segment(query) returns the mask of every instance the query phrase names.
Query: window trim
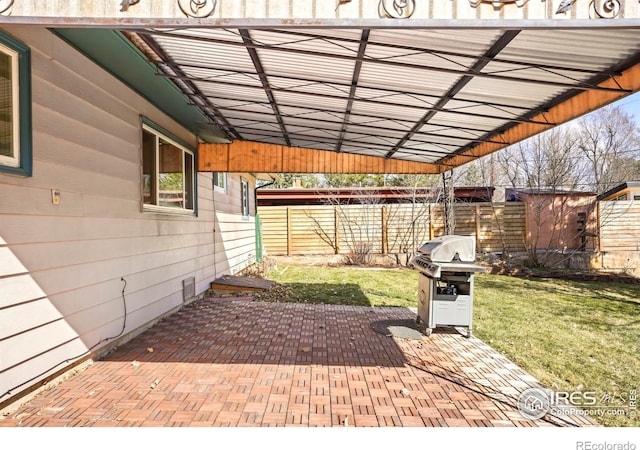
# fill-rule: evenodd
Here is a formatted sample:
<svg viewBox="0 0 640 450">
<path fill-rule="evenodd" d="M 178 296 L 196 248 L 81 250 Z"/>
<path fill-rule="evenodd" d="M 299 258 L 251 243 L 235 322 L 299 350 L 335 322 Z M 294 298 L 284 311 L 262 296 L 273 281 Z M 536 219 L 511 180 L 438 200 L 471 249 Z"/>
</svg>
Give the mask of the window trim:
<svg viewBox="0 0 640 450">
<path fill-rule="evenodd" d="M 16 90 L 13 95 L 17 100 L 17 114 L 13 112 L 17 128 L 18 143 L 13 145 L 17 155 L 11 158 L 5 157 L 4 161 L 0 161 L 0 172 L 23 176 L 31 177 L 33 168 L 32 133 L 32 119 L 31 66 L 30 48 L 0 30 L 0 45 L 5 48 L 1 51 L 9 50 L 8 54 L 13 53 L 12 57 L 17 63 L 17 68 L 13 68 L 14 74 L 17 73 L 17 80 L 12 80 Z"/>
<path fill-rule="evenodd" d="M 625 192 L 625 193 L 619 195 L 613 200 L 618 201 L 627 201 L 628 199 L 628 193 Z"/>
<path fill-rule="evenodd" d="M 177 215 L 193 215 L 197 216 L 198 201 L 197 176 L 197 151 L 190 145 L 170 132 L 161 127 L 145 117 L 142 116 L 140 133 L 141 145 L 141 170 L 140 187 L 142 208 L 143 212 L 147 212 Z M 193 179 L 192 183 L 193 209 L 168 207 L 152 204 L 148 204 L 144 202 L 144 190 L 143 186 L 144 180 L 144 172 L 142 160 L 143 155 L 142 148 L 142 138 L 144 131 L 153 134 L 158 138 L 162 138 L 186 153 L 191 154 Z M 154 164 L 156 181 L 158 176 L 158 167 L 157 163 L 158 157 L 158 148 L 156 147 L 155 159 Z"/>
<path fill-rule="evenodd" d="M 228 173 L 224 172 L 214 172 L 212 175 L 212 183 L 214 190 L 224 193 L 228 193 Z M 222 174 L 222 178 L 224 181 L 224 187 L 220 186 L 216 183 L 216 174 L 219 178 Z"/>
<path fill-rule="evenodd" d="M 250 187 L 249 180 L 243 177 L 240 177 L 240 189 L 241 193 L 240 197 L 241 199 L 241 216 L 243 220 L 247 220 L 251 217 L 250 198 L 249 193 Z"/>
</svg>

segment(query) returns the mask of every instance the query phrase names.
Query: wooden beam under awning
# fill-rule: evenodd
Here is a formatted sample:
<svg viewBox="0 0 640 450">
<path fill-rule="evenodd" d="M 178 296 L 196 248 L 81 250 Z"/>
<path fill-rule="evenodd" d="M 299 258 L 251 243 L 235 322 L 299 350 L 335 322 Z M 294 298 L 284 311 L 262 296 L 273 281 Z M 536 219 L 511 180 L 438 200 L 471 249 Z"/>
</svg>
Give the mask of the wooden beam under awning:
<svg viewBox="0 0 640 450">
<path fill-rule="evenodd" d="M 344 152 L 336 152 L 247 141 L 235 141 L 228 143 L 203 143 L 198 146 L 198 172 L 257 172 L 280 173 L 319 173 L 388 174 L 434 174 L 440 172 L 439 167 L 434 164 L 353 154 Z"/>
</svg>

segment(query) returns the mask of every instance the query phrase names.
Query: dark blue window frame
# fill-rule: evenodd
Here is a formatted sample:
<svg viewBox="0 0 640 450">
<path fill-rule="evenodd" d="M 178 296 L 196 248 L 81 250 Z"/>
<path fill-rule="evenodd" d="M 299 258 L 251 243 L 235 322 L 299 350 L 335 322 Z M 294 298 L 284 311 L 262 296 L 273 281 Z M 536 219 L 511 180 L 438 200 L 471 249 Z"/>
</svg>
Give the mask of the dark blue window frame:
<svg viewBox="0 0 640 450">
<path fill-rule="evenodd" d="M 32 131 L 31 76 L 31 56 L 29 48 L 14 38 L 1 31 L 0 32 L 0 43 L 14 51 L 18 54 L 18 103 L 19 117 L 17 118 L 19 122 L 19 146 L 18 150 L 20 163 L 18 167 L 14 167 L 0 164 L 0 172 L 30 177 L 33 170 Z"/>
</svg>

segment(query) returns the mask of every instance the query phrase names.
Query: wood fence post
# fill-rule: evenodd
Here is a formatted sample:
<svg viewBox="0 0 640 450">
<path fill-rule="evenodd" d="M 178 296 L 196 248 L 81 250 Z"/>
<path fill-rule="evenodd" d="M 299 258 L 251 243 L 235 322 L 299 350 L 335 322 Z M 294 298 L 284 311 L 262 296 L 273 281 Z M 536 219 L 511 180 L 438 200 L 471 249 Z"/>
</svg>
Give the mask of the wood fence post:
<svg viewBox="0 0 640 450">
<path fill-rule="evenodd" d="M 528 214 L 527 212 L 528 208 L 526 204 L 522 203 L 520 207 L 522 212 L 522 216 L 524 221 L 522 228 L 523 238 L 521 242 L 519 243 L 525 252 L 529 251 L 528 240 Z"/>
<path fill-rule="evenodd" d="M 340 237 L 339 228 L 339 215 L 338 210 L 336 206 L 334 206 L 334 250 L 335 254 L 339 254 L 340 252 L 340 248 L 339 241 Z"/>
<path fill-rule="evenodd" d="M 382 231 L 382 254 L 385 255 L 388 253 L 388 233 L 387 220 L 388 214 L 386 206 L 383 205 L 381 209 Z"/>
<path fill-rule="evenodd" d="M 287 241 L 287 256 L 291 256 L 292 251 L 292 247 L 291 236 L 292 235 L 291 228 L 291 211 L 289 207 L 287 207 L 286 214 L 286 219 L 287 223 L 286 230 L 287 237 L 286 235 Z"/>
<path fill-rule="evenodd" d="M 475 218 L 474 216 L 475 225 L 476 248 L 476 252 L 480 252 L 481 248 L 480 241 L 481 228 L 480 223 L 480 205 L 477 204 L 475 207 Z"/>
<path fill-rule="evenodd" d="M 429 222 L 429 240 L 432 240 L 434 236 L 434 228 L 432 210 L 432 204 L 429 204 L 428 206 Z"/>
<path fill-rule="evenodd" d="M 598 252 L 602 252 L 601 228 L 602 227 L 601 218 L 600 201 L 596 201 L 596 227 L 594 239 L 596 240 L 596 244 L 594 244 L 594 248 L 596 248 Z"/>
</svg>

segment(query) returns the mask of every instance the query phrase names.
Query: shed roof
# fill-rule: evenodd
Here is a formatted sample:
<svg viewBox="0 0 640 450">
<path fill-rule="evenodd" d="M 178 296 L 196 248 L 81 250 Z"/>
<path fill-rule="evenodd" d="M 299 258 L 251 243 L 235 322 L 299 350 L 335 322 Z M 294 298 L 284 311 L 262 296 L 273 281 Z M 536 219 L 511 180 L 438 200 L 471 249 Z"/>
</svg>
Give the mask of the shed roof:
<svg viewBox="0 0 640 450">
<path fill-rule="evenodd" d="M 598 200 L 602 200 L 612 196 L 620 192 L 630 188 L 640 188 L 640 181 L 627 181 L 603 193 L 598 196 Z"/>
<path fill-rule="evenodd" d="M 521 196 L 538 196 L 561 197 L 597 197 L 597 192 L 555 189 L 540 189 L 532 188 L 534 189 L 520 188 L 505 188 L 505 196 L 508 201 L 515 200 L 521 200 Z"/>
<path fill-rule="evenodd" d="M 272 189 L 261 189 L 257 191 L 257 201 L 259 206 L 290 205 L 317 205 L 326 204 L 327 201 L 345 203 L 373 202 L 378 203 L 400 203 L 416 201 L 436 201 L 440 190 L 429 188 L 397 187 L 344 187 L 342 188 L 294 188 Z M 495 187 L 454 187 L 454 197 L 456 201 L 465 202 L 491 202 Z"/>
</svg>

